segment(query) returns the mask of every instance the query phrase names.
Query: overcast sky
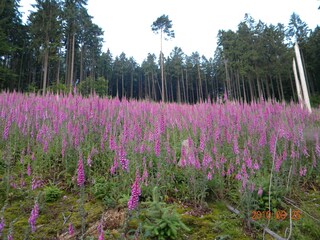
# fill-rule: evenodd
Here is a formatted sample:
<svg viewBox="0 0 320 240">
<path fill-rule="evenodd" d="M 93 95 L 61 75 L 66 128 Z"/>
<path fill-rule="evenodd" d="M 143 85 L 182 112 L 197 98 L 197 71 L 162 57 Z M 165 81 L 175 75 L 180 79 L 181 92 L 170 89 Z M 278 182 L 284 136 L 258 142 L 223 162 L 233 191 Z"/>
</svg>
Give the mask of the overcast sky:
<svg viewBox="0 0 320 240">
<path fill-rule="evenodd" d="M 217 41 L 216 37 L 219 29 L 230 30 L 236 30 L 237 26 L 244 17 L 245 13 L 249 13 L 257 22 L 259 19 L 268 24 L 273 24 L 282 23 L 287 25 L 291 14 L 295 12 L 306 22 L 311 29 L 313 29 L 320 24 L 320 11 L 318 8 L 320 4 L 320 0 L 219 0 L 199 0 L 197 1 L 187 0 L 88 0 L 88 13 L 93 16 L 93 22 L 100 26 L 104 31 L 104 43 L 103 52 L 109 48 L 114 57 L 123 52 L 129 57 L 132 55 L 139 64 L 146 58 L 148 53 L 155 53 L 158 58 L 160 50 L 160 36 L 153 33 L 151 29 L 152 22 L 163 14 L 167 14 L 172 22 L 176 37 L 174 39 L 164 42 L 163 49 L 165 56 L 169 55 L 172 49 L 176 46 L 181 47 L 184 52 L 189 55 L 193 52 L 197 51 L 208 58 L 213 57 Z M 25 12 L 24 19 L 26 19 L 29 11 L 33 8 L 29 5 L 35 2 L 34 0 L 21 0 L 20 4 L 22 7 L 21 11 Z"/>
</svg>

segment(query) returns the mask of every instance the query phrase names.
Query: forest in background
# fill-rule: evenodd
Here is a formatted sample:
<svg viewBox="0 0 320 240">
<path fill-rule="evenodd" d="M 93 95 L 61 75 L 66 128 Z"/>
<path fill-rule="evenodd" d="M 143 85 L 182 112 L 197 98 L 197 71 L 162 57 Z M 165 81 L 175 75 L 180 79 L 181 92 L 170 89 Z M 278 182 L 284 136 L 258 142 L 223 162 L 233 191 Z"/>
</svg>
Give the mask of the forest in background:
<svg viewBox="0 0 320 240">
<path fill-rule="evenodd" d="M 132 57 L 127 56 L 124 52 L 117 56 L 113 56 L 111 50 L 102 52 L 103 30 L 93 22 L 87 10 L 87 0 L 37 0 L 26 24 L 22 23 L 22 15 L 19 11 L 19 0 L 2 0 L 0 7 L 0 88 L 4 90 L 52 92 L 70 92 L 76 84 L 83 96 L 95 92 L 99 95 L 123 98 L 148 99 L 156 101 L 161 100 L 161 86 L 160 55 L 148 54 L 143 62 L 139 63 Z M 297 14 L 293 12 L 286 26 L 280 23 L 276 25 L 267 24 L 246 14 L 236 30 L 219 30 L 216 50 L 213 57 L 209 59 L 197 52 L 187 56 L 180 47 L 175 47 L 168 56 L 164 56 L 164 73 L 165 101 L 176 102 L 195 103 L 209 99 L 214 101 L 226 91 L 230 99 L 249 102 L 255 99 L 272 99 L 291 101 L 297 101 L 292 65 L 294 55 L 293 44 L 298 41 L 303 58 L 308 88 L 314 104 L 319 100 L 320 84 L 320 26 L 312 30 Z"/>
</svg>

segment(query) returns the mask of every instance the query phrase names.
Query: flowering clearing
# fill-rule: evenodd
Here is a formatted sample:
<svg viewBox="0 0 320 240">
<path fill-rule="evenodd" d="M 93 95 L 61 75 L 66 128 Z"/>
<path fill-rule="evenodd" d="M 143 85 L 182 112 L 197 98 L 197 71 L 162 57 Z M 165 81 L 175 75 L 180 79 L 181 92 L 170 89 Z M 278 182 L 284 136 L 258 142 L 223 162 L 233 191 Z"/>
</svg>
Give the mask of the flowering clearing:
<svg viewBox="0 0 320 240">
<path fill-rule="evenodd" d="M 24 234 L 40 237 L 41 227 L 36 226 L 45 218 L 47 202 L 43 198 L 44 194 L 50 195 L 52 200 L 60 199 L 60 195 L 65 195 L 64 202 L 71 198 L 80 199 L 80 214 L 76 208 L 68 218 L 62 211 L 54 221 L 60 221 L 60 231 L 84 237 L 87 217 L 91 210 L 86 207 L 89 201 L 100 201 L 107 207 L 119 207 L 128 210 L 128 217 L 144 208 L 141 203 L 152 197 L 152 189 L 157 186 L 164 201 L 171 198 L 173 202 L 202 206 L 217 199 L 222 199 L 235 204 L 244 214 L 243 218 L 248 219 L 252 211 L 260 209 L 274 211 L 283 208 L 282 197 L 289 197 L 311 188 L 319 189 L 320 151 L 320 111 L 316 108 L 311 115 L 297 104 L 285 104 L 273 102 L 262 102 L 247 104 L 226 101 L 222 103 L 204 103 L 193 105 L 170 103 L 156 103 L 144 101 L 110 99 L 93 96 L 86 98 L 79 96 L 48 95 L 44 96 L 2 92 L 0 96 L 0 157 L 0 235 L 20 238 Z M 20 215 L 8 217 L 6 213 L 12 204 L 22 199 L 27 199 Z M 103 239 L 106 226 L 99 224 L 100 229 L 95 236 Z M 53 186 L 61 190 L 63 194 L 53 194 Z M 137 230 L 134 235 L 142 234 L 142 230 Z"/>
</svg>

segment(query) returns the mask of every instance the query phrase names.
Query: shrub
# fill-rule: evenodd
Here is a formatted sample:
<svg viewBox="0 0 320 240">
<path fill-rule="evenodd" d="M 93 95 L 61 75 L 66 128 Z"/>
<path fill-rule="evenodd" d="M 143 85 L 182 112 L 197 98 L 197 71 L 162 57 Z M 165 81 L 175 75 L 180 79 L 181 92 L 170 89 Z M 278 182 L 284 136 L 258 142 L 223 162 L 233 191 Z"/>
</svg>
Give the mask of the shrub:
<svg viewBox="0 0 320 240">
<path fill-rule="evenodd" d="M 146 208 L 144 215 L 146 217 L 143 223 L 143 228 L 145 229 L 145 233 L 146 237 L 150 237 L 154 239 L 176 239 L 178 235 L 178 230 L 183 229 L 189 232 L 189 228 L 181 221 L 180 214 L 178 214 L 174 206 L 169 206 L 165 203 L 160 201 L 158 193 L 158 189 L 156 186 L 153 190 L 153 202 L 145 202 Z"/>
<path fill-rule="evenodd" d="M 45 197 L 45 201 L 48 202 L 52 202 L 56 201 L 61 197 L 62 193 L 62 191 L 56 186 L 52 185 L 50 186 L 46 186 L 44 189 Z"/>
</svg>

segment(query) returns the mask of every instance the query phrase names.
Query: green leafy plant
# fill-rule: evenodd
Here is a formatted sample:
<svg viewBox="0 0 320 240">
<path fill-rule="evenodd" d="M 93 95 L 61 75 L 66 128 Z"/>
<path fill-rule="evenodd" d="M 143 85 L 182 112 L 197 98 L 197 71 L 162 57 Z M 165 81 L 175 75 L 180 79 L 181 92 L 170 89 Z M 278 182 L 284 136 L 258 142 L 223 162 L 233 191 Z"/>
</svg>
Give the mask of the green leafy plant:
<svg viewBox="0 0 320 240">
<path fill-rule="evenodd" d="M 92 192 L 96 198 L 102 200 L 102 201 L 106 207 L 108 207 L 112 208 L 116 206 L 117 206 L 119 199 L 122 198 L 122 195 L 119 195 L 117 191 L 118 187 L 116 183 L 109 181 L 108 181 L 104 178 L 99 178 L 97 179 L 96 179 L 95 183 L 92 189 Z"/>
<path fill-rule="evenodd" d="M 61 197 L 62 193 L 62 192 L 57 186 L 53 185 L 49 185 L 51 186 L 47 186 L 44 188 L 45 202 L 54 202 L 58 200 Z"/>
<path fill-rule="evenodd" d="M 189 232 L 189 228 L 181 221 L 180 214 L 178 214 L 173 206 L 169 206 L 165 203 L 160 201 L 160 199 L 157 186 L 153 190 L 153 202 L 147 202 L 143 203 L 146 207 L 144 214 L 145 220 L 143 223 L 143 228 L 145 231 L 145 236 L 150 237 L 154 239 L 176 239 L 178 235 L 178 230 L 183 229 Z"/>
</svg>

